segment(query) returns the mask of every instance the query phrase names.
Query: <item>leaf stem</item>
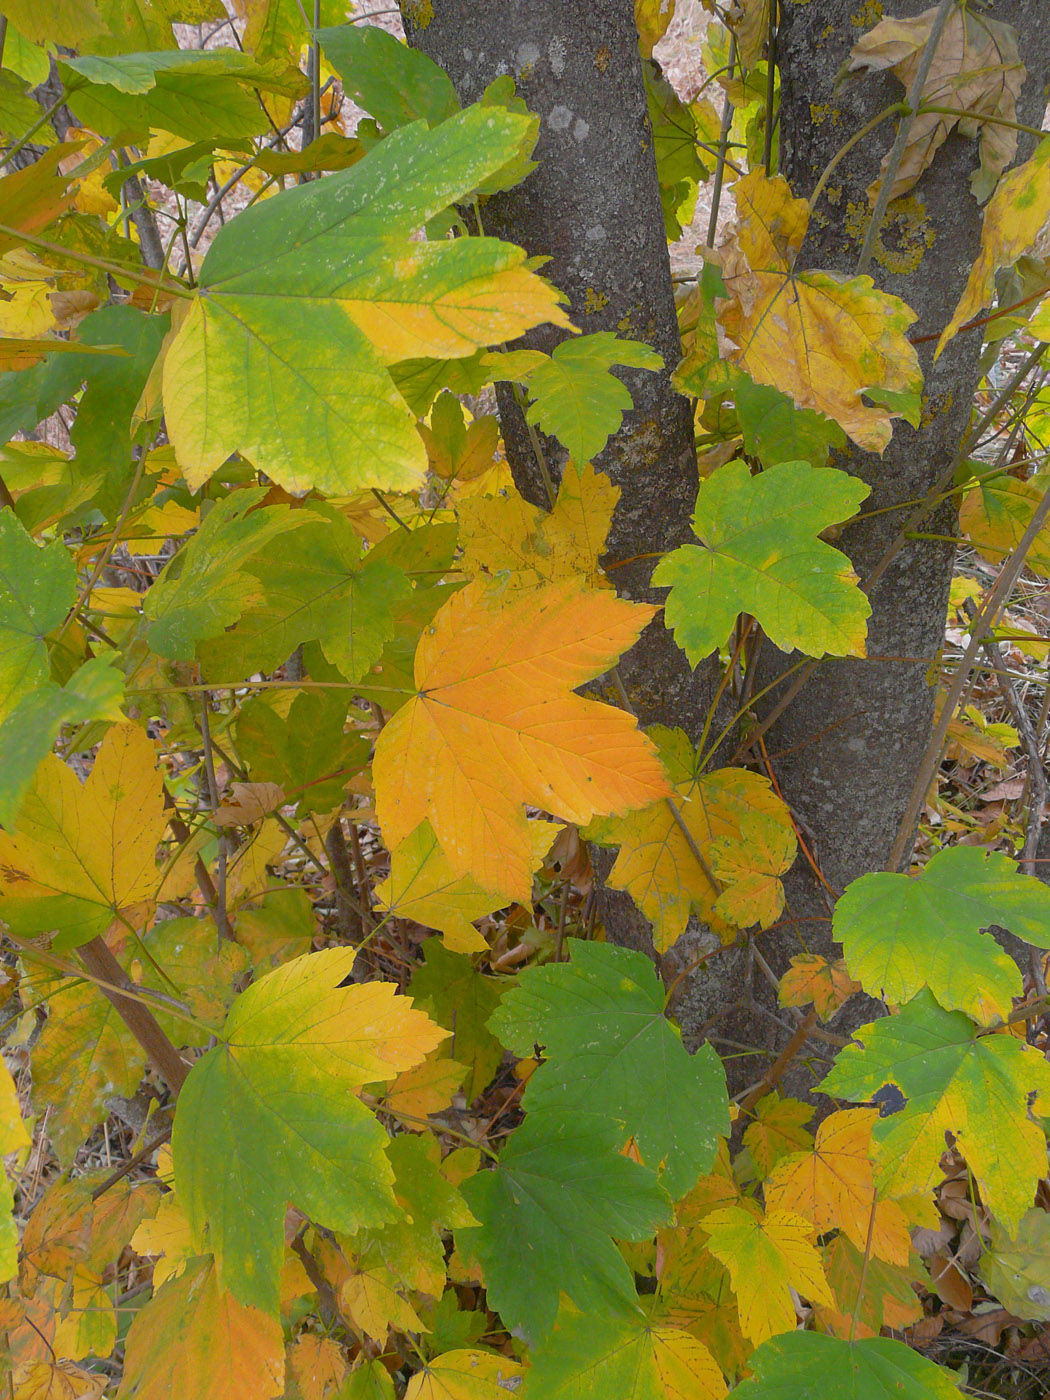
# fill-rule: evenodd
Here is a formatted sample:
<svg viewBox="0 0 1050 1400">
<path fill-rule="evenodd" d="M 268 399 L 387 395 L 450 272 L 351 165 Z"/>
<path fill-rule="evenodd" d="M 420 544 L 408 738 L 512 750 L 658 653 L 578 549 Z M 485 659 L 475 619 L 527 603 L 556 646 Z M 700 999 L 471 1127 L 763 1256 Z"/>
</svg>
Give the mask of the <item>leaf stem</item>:
<svg viewBox="0 0 1050 1400">
<path fill-rule="evenodd" d="M 811 215 L 831 175 L 845 156 L 862 140 L 880 125 L 885 119 L 894 114 L 903 113 L 906 109 L 906 104 L 902 101 L 886 107 L 849 138 L 830 160 L 823 171 L 808 201 Z"/>
<path fill-rule="evenodd" d="M 1043 138 L 1050 133 L 1045 130 L 988 114 L 979 114 L 968 111 L 923 102 L 917 114 L 933 113 L 946 115 L 1004 127 Z"/>
<path fill-rule="evenodd" d="M 0 170 L 10 163 L 25 147 L 40 128 L 66 103 L 69 95 L 68 91 L 64 90 L 31 126 L 0 161 Z"/>
<path fill-rule="evenodd" d="M 39 248 L 75 262 L 94 267 L 106 272 L 115 278 L 123 278 L 143 286 L 186 299 L 194 299 L 194 292 L 181 285 L 125 266 L 70 249 L 12 226 L 0 223 L 0 233 L 33 247 Z"/>
</svg>

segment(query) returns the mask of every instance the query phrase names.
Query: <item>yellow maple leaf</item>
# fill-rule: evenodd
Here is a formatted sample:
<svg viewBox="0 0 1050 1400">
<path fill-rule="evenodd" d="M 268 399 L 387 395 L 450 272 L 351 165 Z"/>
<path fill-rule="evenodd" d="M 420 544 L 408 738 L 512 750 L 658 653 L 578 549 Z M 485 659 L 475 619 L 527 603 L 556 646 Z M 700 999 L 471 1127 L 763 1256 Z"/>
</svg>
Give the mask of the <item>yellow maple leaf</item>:
<svg viewBox="0 0 1050 1400">
<path fill-rule="evenodd" d="M 428 1056 L 421 1064 L 401 1073 L 391 1085 L 385 1099 L 386 1107 L 394 1114 L 405 1114 L 415 1118 L 424 1118 L 433 1113 L 438 1113 L 451 1106 L 453 1098 L 461 1089 L 469 1067 L 437 1053 Z M 421 1131 L 425 1125 L 418 1125 Z"/>
<path fill-rule="evenodd" d="M 865 1251 L 870 1230 L 871 1252 L 893 1264 L 906 1264 L 910 1253 L 910 1237 L 905 1216 L 896 1202 L 876 1200 L 873 1166 L 869 1154 L 872 1124 L 878 1117 L 878 1109 L 858 1108 L 832 1113 L 819 1127 L 815 1143 L 810 1151 L 789 1156 L 776 1164 L 764 1189 L 766 1208 L 793 1211 L 807 1218 L 821 1234 L 840 1228 L 859 1250 Z"/>
<path fill-rule="evenodd" d="M 193 1241 L 191 1228 L 175 1192 L 169 1191 L 161 1197 L 154 1215 L 140 1224 L 131 1239 L 131 1246 L 140 1255 L 156 1258 L 153 1273 L 153 1284 L 155 1289 L 168 1279 L 177 1276 L 197 1254 Z"/>
<path fill-rule="evenodd" d="M 0 1158 L 28 1146 L 30 1140 L 21 1116 L 15 1083 L 5 1065 L 0 1060 Z M 18 1230 L 12 1217 L 13 1194 L 10 1180 L 0 1162 L 0 1283 L 4 1283 L 16 1276 L 18 1269 Z"/>
<path fill-rule="evenodd" d="M 779 998 L 781 1006 L 802 1006 L 812 1002 L 821 1019 L 828 1020 L 850 996 L 861 990 L 860 984 L 849 976 L 844 959 L 831 962 L 817 954 L 804 953 L 793 956 L 789 968 L 780 979 Z"/>
<path fill-rule="evenodd" d="M 340 1345 L 331 1338 L 303 1331 L 288 1350 L 289 1366 L 304 1400 L 324 1400 L 341 1385 L 349 1370 L 347 1359 Z"/>
<path fill-rule="evenodd" d="M 135 1315 L 127 1337 L 122 1388 L 137 1400 L 169 1400 L 174 1396 L 192 1397 L 196 1400 L 270 1400 L 284 1394 L 284 1348 L 280 1321 L 259 1309 L 242 1304 L 219 1285 L 212 1259 L 206 1257 L 195 1260 L 179 1277 L 168 1281 Z"/>
<path fill-rule="evenodd" d="M 936 359 L 961 326 L 993 302 L 995 291 L 995 275 L 999 268 L 1011 266 L 1030 248 L 1050 213 L 1050 140 L 1043 140 L 1029 160 L 1002 178 L 984 214 L 980 251 L 971 268 L 967 284 L 953 316 L 941 335 L 935 354 Z M 1038 309 L 1032 320 L 1039 316 Z"/>
<path fill-rule="evenodd" d="M 675 8 L 675 0 L 634 0 L 635 21 L 639 36 L 639 43 L 643 57 L 650 58 L 654 48 L 664 36 L 674 16 Z"/>
<path fill-rule="evenodd" d="M 102 933 L 123 909 L 153 902 L 160 880 L 155 851 L 168 825 L 153 743 L 139 727 L 130 724 L 111 728 L 104 738 L 87 781 L 82 785 L 72 769 L 50 754 L 37 771 L 22 808 L 15 833 L 0 832 L 0 915 L 16 933 L 28 934 L 56 930 L 55 948 L 74 947 Z"/>
<path fill-rule="evenodd" d="M 409 1382 L 404 1400 L 503 1400 L 511 1386 L 517 1387 L 523 1370 L 519 1364 L 500 1355 L 469 1349 L 463 1349 L 446 1353 L 430 1360 Z"/>
<path fill-rule="evenodd" d="M 1045 479 L 1038 477 L 1026 480 L 1006 475 L 977 483 L 963 497 L 959 511 L 959 527 L 983 557 L 998 564 L 1018 545 L 1048 485 Z M 1044 577 L 1050 576 L 1050 528 L 1044 526 L 1031 543 L 1026 556 L 1026 567 Z"/>
<path fill-rule="evenodd" d="M 657 951 L 665 951 L 683 933 L 692 910 L 729 938 L 735 933 L 728 920 L 741 927 L 775 922 L 783 906 L 783 891 L 779 878 L 791 865 L 795 852 L 795 837 L 789 811 L 765 777 L 742 769 L 722 769 L 696 776 L 697 758 L 687 735 L 656 726 L 649 733 L 658 746 L 674 789 L 673 806 L 662 800 L 626 817 L 596 822 L 587 831 L 588 838 L 621 847 L 608 881 L 610 887 L 628 891 L 653 925 Z M 716 864 L 727 886 L 711 881 Z"/>
<path fill-rule="evenodd" d="M 598 563 L 621 491 L 589 463 L 568 462 L 565 467 L 555 506 L 549 513 L 525 501 L 513 487 L 498 497 L 468 499 L 460 503 L 458 512 L 463 553 L 459 566 L 471 576 L 508 576 L 513 587 L 532 587 L 580 575 L 592 586 L 605 586 L 605 578 Z"/>
<path fill-rule="evenodd" d="M 418 1333 L 428 1331 L 411 1305 L 398 1290 L 398 1280 L 381 1262 L 375 1261 L 367 1265 L 356 1264 L 340 1290 L 340 1303 L 356 1327 L 367 1336 L 380 1343 L 384 1342 L 390 1326 L 401 1332 Z"/>
<path fill-rule="evenodd" d="M 708 1249 L 729 1271 L 738 1306 L 742 1331 L 756 1346 L 778 1333 L 795 1330 L 796 1316 L 792 1288 L 813 1303 L 833 1304 L 818 1252 L 811 1240 L 814 1230 L 808 1221 L 791 1211 L 773 1210 L 760 1217 L 741 1206 L 727 1206 L 708 1216 L 703 1223 L 709 1235 Z"/>
<path fill-rule="evenodd" d="M 727 886 L 715 902 L 715 911 L 730 924 L 743 928 L 756 924 L 765 929 L 777 921 L 784 905 L 784 892 L 780 877 L 793 863 L 798 847 L 793 825 L 785 826 L 761 813 L 748 813 L 741 817 L 739 838 L 721 837 L 711 844 L 711 862 L 714 873 Z"/>
<path fill-rule="evenodd" d="M 13 1400 L 99 1400 L 106 1387 L 105 1378 L 91 1373 L 65 1359 L 56 1362 L 42 1361 L 16 1369 L 12 1377 L 13 1389 L 12 1394 Z"/>
<path fill-rule="evenodd" d="M 581 825 L 596 815 L 644 806 L 669 790 L 657 754 L 629 714 L 572 694 L 573 689 L 607 670 L 637 636 L 655 609 L 585 590 L 580 580 L 571 580 L 532 591 L 506 595 L 498 588 L 477 580 L 445 604 L 420 642 L 415 659 L 416 695 L 394 715 L 379 737 L 373 767 L 377 812 L 387 845 L 396 846 L 428 819 L 455 875 L 470 875 L 482 888 L 508 890 L 521 902 L 531 895 L 532 843 L 523 804 L 530 804 Z"/>
<path fill-rule="evenodd" d="M 786 179 L 753 171 L 733 184 L 739 219 L 723 257 L 723 278 L 731 300 L 719 304 L 719 322 L 738 348 L 731 358 L 757 382 L 773 386 L 805 408 L 814 409 L 835 420 L 862 449 L 881 453 L 891 438 L 891 417 L 903 416 L 917 425 L 922 377 L 916 352 L 904 334 L 917 316 L 901 299 L 877 290 L 867 276 L 846 280 L 821 270 L 797 273 L 792 269 L 809 225 L 808 202 L 793 197 Z M 879 402 L 865 403 L 862 396 L 874 392 Z"/>
<path fill-rule="evenodd" d="M 781 1158 L 812 1146 L 813 1138 L 804 1126 L 813 1116 L 813 1106 L 792 1098 L 782 1099 L 775 1094 L 769 1094 L 754 1106 L 755 1120 L 744 1130 L 743 1141 L 761 1175 L 766 1177 Z"/>
<path fill-rule="evenodd" d="M 429 824 L 424 822 L 407 839 L 391 850 L 391 875 L 376 886 L 376 902 L 379 909 L 440 931 L 449 951 L 468 955 L 488 951 L 488 941 L 474 926 L 473 921 L 491 913 L 512 899 L 512 891 L 484 890 L 469 877 L 455 875 Z M 531 820 L 529 827 L 532 849 L 532 871 L 538 870 L 559 829 L 552 823 Z"/>
</svg>

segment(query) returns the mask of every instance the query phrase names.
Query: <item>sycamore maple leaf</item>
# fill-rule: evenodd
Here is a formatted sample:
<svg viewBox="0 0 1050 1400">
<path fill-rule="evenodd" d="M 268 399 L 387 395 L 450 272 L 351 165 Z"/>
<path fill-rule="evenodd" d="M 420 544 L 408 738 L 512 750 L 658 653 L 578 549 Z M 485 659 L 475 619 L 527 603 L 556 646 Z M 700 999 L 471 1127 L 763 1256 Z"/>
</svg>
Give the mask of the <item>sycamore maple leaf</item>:
<svg viewBox="0 0 1050 1400">
<path fill-rule="evenodd" d="M 218 1044 L 194 1065 L 180 1095 L 173 1137 L 177 1189 L 198 1245 L 216 1255 L 224 1283 L 244 1302 L 276 1314 L 283 1247 L 282 1224 L 289 1199 L 330 1228 L 351 1231 L 396 1217 L 390 1185 L 392 1173 L 383 1150 L 387 1134 L 353 1092 L 366 1084 L 392 1079 L 423 1060 L 447 1035 L 388 983 L 345 985 L 354 957 L 353 948 L 333 948 L 294 959 L 257 981 L 234 1002 Z"/>
<path fill-rule="evenodd" d="M 594 816 L 642 807 L 669 792 L 657 754 L 629 714 L 572 694 L 572 689 L 606 671 L 635 639 L 655 609 L 585 590 L 580 580 L 573 580 L 506 597 L 499 588 L 475 581 L 446 604 L 422 638 L 415 659 L 416 694 L 390 721 L 378 740 L 373 768 L 378 818 L 389 847 L 398 845 L 423 821 L 428 819 L 455 875 L 470 875 L 483 888 L 512 891 L 517 900 L 531 896 L 532 844 L 523 804 L 533 804 L 564 820 L 584 824 Z"/>
<path fill-rule="evenodd" d="M 746 462 L 734 459 L 701 483 L 692 524 L 700 544 L 684 544 L 660 560 L 651 578 L 656 587 L 671 586 L 664 617 L 693 666 L 726 641 L 740 612 L 752 613 L 774 644 L 786 652 L 796 647 L 812 655 L 864 655 L 869 605 L 847 556 L 818 537 L 823 529 L 852 515 L 869 492 L 864 483 L 834 468 L 814 468 L 803 462 L 783 462 L 752 477 Z"/>
<path fill-rule="evenodd" d="M 196 1259 L 179 1277 L 168 1280 L 136 1314 L 128 1332 L 124 1376 L 120 1393 L 127 1400 L 155 1400 L 174 1395 L 194 1396 L 194 1400 L 269 1400 L 284 1393 L 284 1353 L 280 1323 L 255 1307 L 245 1306 L 221 1287 L 213 1262 L 206 1257 Z"/>
<path fill-rule="evenodd" d="M 967 284 L 956 310 L 938 342 L 935 359 L 964 323 L 992 303 L 995 293 L 995 275 L 999 268 L 1011 266 L 1031 247 L 1045 221 L 1050 197 L 1050 140 L 1043 140 L 1030 159 L 1002 179 L 985 212 L 982 228 L 981 249 L 971 268 Z"/>
<path fill-rule="evenodd" d="M 905 336 L 916 315 L 901 299 L 878 290 L 867 276 L 845 280 L 825 271 L 793 271 L 810 220 L 807 201 L 793 198 L 786 180 L 755 170 L 733 185 L 739 216 L 736 233 L 723 253 L 723 278 L 731 300 L 718 312 L 722 326 L 738 348 L 733 360 L 758 383 L 771 385 L 790 396 L 798 406 L 817 410 L 835 420 L 862 449 L 881 453 L 889 442 L 893 415 L 917 422 L 921 376 L 916 352 Z"/>
<path fill-rule="evenodd" d="M 973 1023 L 959 1011 L 944 1011 L 924 988 L 898 1013 L 859 1028 L 852 1043 L 842 1050 L 822 1086 L 825 1092 L 857 1102 L 871 1098 L 888 1084 L 896 1087 L 906 1100 L 900 1110 L 873 1123 L 872 1134 L 877 1186 L 894 1199 L 929 1191 L 938 1179 L 948 1131 L 952 1133 L 989 1209 L 1009 1228 L 1014 1228 L 1031 1204 L 1037 1182 L 1046 1172 L 1046 1141 L 1044 1132 L 1028 1114 L 1031 1092 L 1037 1093 L 1035 1112 L 1044 1113 L 1050 1097 L 1050 1067 L 1040 1053 L 1008 1034 L 979 1035 Z"/>
<path fill-rule="evenodd" d="M 627 816 L 595 821 L 585 835 L 599 843 L 621 847 L 608 880 L 610 887 L 627 891 L 653 924 L 657 950 L 664 951 L 683 933 L 692 909 L 721 933 L 733 927 L 774 923 L 783 906 L 783 888 L 779 878 L 794 860 L 796 841 L 788 809 L 764 777 L 742 769 L 723 768 L 705 774 L 687 734 L 655 725 L 650 731 L 674 788 L 673 804 L 663 799 Z M 712 882 L 712 866 L 716 867 L 725 888 Z"/>
<path fill-rule="evenodd" d="M 879 1115 L 877 1110 L 863 1108 L 840 1111 L 829 1116 L 820 1126 L 812 1149 L 780 1159 L 763 1189 L 767 1209 L 793 1210 L 811 1222 L 822 1235 L 834 1229 L 842 1230 L 858 1248 L 865 1250 L 869 1236 L 871 1253 L 894 1264 L 907 1264 L 911 1247 L 908 1226 L 901 1208 L 893 1201 L 876 1201 L 873 1167 L 869 1155 L 872 1125 Z"/>
<path fill-rule="evenodd" d="M 1025 67 L 1019 58 L 1016 31 L 1009 25 L 953 5 L 934 49 L 922 87 L 919 111 L 910 117 L 906 142 L 889 197 L 896 199 L 913 187 L 957 123 L 960 134 L 980 139 L 980 167 L 970 176 L 971 190 L 981 203 L 991 194 L 1002 171 L 1010 164 L 1017 146 L 1016 103 L 1024 81 Z M 849 72 L 890 70 L 909 94 L 926 56 L 939 8 L 934 6 L 909 18 L 887 16 L 860 38 L 850 53 Z M 868 190 L 869 198 L 873 203 L 889 163 L 889 154 L 883 158 L 880 178 Z M 921 111 L 922 104 L 946 107 L 958 114 Z"/>
<path fill-rule="evenodd" d="M 709 1236 L 708 1247 L 711 1254 L 728 1268 L 739 1307 L 741 1330 L 757 1344 L 778 1333 L 794 1330 L 796 1315 L 791 1289 L 803 1294 L 813 1302 L 829 1304 L 833 1302 L 815 1246 L 810 1242 L 813 1231 L 808 1221 L 793 1212 L 773 1209 L 760 1217 L 742 1206 L 725 1206 L 707 1216 L 702 1223 Z"/>
<path fill-rule="evenodd" d="M 22 806 L 15 834 L 0 832 L 0 915 L 14 932 L 25 935 L 58 930 L 54 948 L 76 947 L 105 931 L 121 909 L 155 898 L 160 881 L 155 852 L 167 826 L 153 742 L 136 725 L 112 727 L 103 741 L 87 781 L 82 785 L 72 769 L 50 754 L 38 770 Z"/>
</svg>

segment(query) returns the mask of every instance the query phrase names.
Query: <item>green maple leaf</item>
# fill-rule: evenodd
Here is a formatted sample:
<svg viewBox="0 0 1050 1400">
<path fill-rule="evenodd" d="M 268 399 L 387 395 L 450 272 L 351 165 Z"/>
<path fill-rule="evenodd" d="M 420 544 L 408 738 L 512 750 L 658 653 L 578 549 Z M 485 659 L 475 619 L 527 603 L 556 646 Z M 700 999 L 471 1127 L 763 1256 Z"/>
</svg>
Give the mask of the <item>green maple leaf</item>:
<svg viewBox="0 0 1050 1400">
<path fill-rule="evenodd" d="M 475 969 L 469 957 L 448 951 L 440 938 L 428 938 L 421 946 L 424 962 L 415 972 L 411 986 L 412 997 L 454 1035 L 447 1047 L 448 1054 L 471 1068 L 466 1085 L 467 1098 L 471 1101 L 489 1084 L 503 1057 L 502 1047 L 487 1025 L 511 981 L 486 976 Z"/>
<path fill-rule="evenodd" d="M 538 1044 L 547 1058 L 531 1077 L 522 1103 L 526 1111 L 603 1112 L 620 1128 L 622 1142 L 633 1136 L 645 1163 L 658 1172 L 672 1199 L 682 1197 L 713 1164 L 719 1138 L 730 1130 L 724 1072 L 714 1049 L 706 1045 L 693 1056 L 684 1049 L 679 1032 L 664 1015 L 665 992 L 651 961 L 642 954 L 616 946 L 572 940 L 571 962 L 527 968 L 490 1020 L 490 1026 L 517 1055 L 531 1055 Z"/>
<path fill-rule="evenodd" d="M 460 105 L 450 77 L 423 53 L 408 46 L 375 25 L 345 24 L 314 31 L 330 63 L 343 81 L 344 92 L 375 119 L 388 132 L 421 118 L 433 127 L 459 110 Z"/>
<path fill-rule="evenodd" d="M 530 1114 L 510 1138 L 494 1171 L 481 1172 L 464 1183 L 463 1195 L 481 1227 L 457 1233 L 461 1246 L 481 1260 L 490 1301 L 508 1327 L 521 1327 L 534 1342 L 550 1331 L 558 1311 L 559 1291 L 565 1293 L 581 1310 L 596 1312 L 635 1299 L 634 1279 L 613 1239 L 641 1241 L 670 1219 L 668 1198 L 651 1171 L 621 1155 L 622 1131 L 605 1116 L 543 1112 Z"/>
<path fill-rule="evenodd" d="M 300 812 L 330 812 L 342 801 L 347 780 L 367 764 L 371 745 L 362 734 L 344 734 L 347 711 L 345 691 L 302 691 L 295 693 L 285 713 L 281 708 L 281 697 L 270 693 L 253 697 L 242 706 L 236 724 L 237 748 L 254 781 L 271 781 L 282 787 L 289 802 L 298 798 Z"/>
<path fill-rule="evenodd" d="M 0 824 L 9 829 L 15 826 L 19 809 L 37 768 L 50 750 L 63 725 L 100 720 L 118 722 L 124 718 L 120 707 L 124 694 L 123 676 L 111 663 L 109 654 L 89 660 L 77 670 L 63 688 L 47 679 L 23 696 L 0 724 Z"/>
<path fill-rule="evenodd" d="M 0 511 L 0 720 L 12 714 L 23 696 L 44 684 L 48 677 L 46 635 L 62 622 L 76 597 L 76 571 L 72 560 L 61 540 L 43 547 L 37 546 L 11 510 Z"/>
<path fill-rule="evenodd" d="M 321 503 L 298 513 L 303 527 L 293 540 L 271 537 L 245 568 L 254 583 L 239 624 L 211 646 L 201 649 L 204 672 L 221 678 L 275 670 L 301 643 L 318 640 L 326 658 L 346 680 L 362 680 L 394 635 L 396 614 L 413 589 L 404 572 L 380 553 L 363 555 L 363 542 L 337 508 Z"/>
<path fill-rule="evenodd" d="M 146 594 L 143 606 L 150 648 L 160 655 L 183 660 L 192 659 L 197 642 L 221 634 L 262 590 L 258 580 L 243 567 L 274 535 L 303 527 L 312 517 L 284 506 L 257 508 L 267 488 L 248 488 L 236 491 L 214 506 L 193 538 L 165 569 Z M 281 664 L 295 647 L 293 643 L 269 669 Z"/>
<path fill-rule="evenodd" d="M 256 91 L 265 91 L 290 96 L 300 95 L 306 84 L 300 73 L 283 62 L 259 63 L 248 54 L 227 48 L 204 51 L 171 49 L 111 56 L 94 55 L 61 61 L 60 71 L 72 108 L 80 123 L 103 136 L 144 138 L 154 126 L 190 142 L 252 136 L 269 125 Z"/>
<path fill-rule="evenodd" d="M 313 486 L 329 494 L 347 494 L 363 487 L 405 490 L 421 483 L 427 456 L 412 414 L 395 387 L 388 366 L 410 358 L 453 358 L 471 355 L 480 345 L 512 338 L 544 320 L 568 326 L 557 292 L 532 271 L 523 250 L 491 238 L 413 242 L 415 231 L 515 155 L 530 119 L 498 108 L 474 106 L 428 131 L 422 122 L 398 129 L 352 167 L 253 205 L 218 233 L 201 267 L 199 289 L 164 360 L 163 392 L 168 430 L 186 479 L 196 489 L 237 450 L 291 492 Z"/>
<path fill-rule="evenodd" d="M 335 948 L 297 958 L 263 977 L 234 1001 L 219 1043 L 194 1065 L 179 1096 L 173 1139 L 177 1189 L 198 1246 L 215 1254 L 225 1285 L 243 1302 L 277 1315 L 286 1202 L 296 1204 L 320 1224 L 347 1232 L 396 1220 L 392 1170 L 384 1153 L 387 1134 L 354 1092 L 365 1084 L 387 1080 L 420 1062 L 446 1035 L 389 984 L 346 985 L 355 955 L 353 948 Z"/>
<path fill-rule="evenodd" d="M 734 404 L 747 453 L 759 459 L 766 468 L 788 461 L 808 461 L 815 469 L 824 466 L 830 447 L 845 446 L 846 435 L 835 422 L 814 410 L 798 408 L 789 397 L 771 386 L 757 383 L 740 371 L 735 385 Z"/>
<path fill-rule="evenodd" d="M 1028 1116 L 1028 1098 L 1035 1090 L 1042 1113 L 1050 1102 L 1050 1066 L 1040 1053 L 1008 1034 L 978 1035 L 972 1022 L 959 1011 L 944 1011 L 925 988 L 896 1014 L 860 1028 L 854 1035 L 861 1044 L 843 1048 L 821 1086 L 823 1092 L 858 1102 L 867 1100 L 888 1084 L 896 1086 L 907 1100 L 901 1109 L 875 1122 L 872 1140 L 880 1187 L 891 1196 L 931 1190 L 938 1179 L 946 1132 L 952 1132 L 989 1209 L 1009 1228 L 1014 1227 L 1032 1202 L 1037 1183 L 1046 1172 L 1046 1140 L 1043 1131 Z"/>
<path fill-rule="evenodd" d="M 908 1000 L 926 984 L 946 1010 L 960 1010 L 979 1022 L 1008 1016 L 1013 997 L 1022 995 L 1022 980 L 1015 962 L 982 929 L 1000 925 L 1037 947 L 1050 948 L 1050 889 L 1036 878 L 1018 873 L 1015 864 L 1001 853 L 959 846 L 937 852 L 918 876 L 875 872 L 853 881 L 834 907 L 833 937 L 842 943 L 848 970 L 871 993 L 895 1004 Z"/>
<path fill-rule="evenodd" d="M 527 376 L 529 398 L 533 400 L 526 413 L 529 422 L 537 424 L 543 431 L 556 437 L 576 462 L 582 464 L 598 454 L 621 425 L 623 413 L 633 405 L 630 391 L 611 371 L 614 364 L 657 371 L 663 364 L 662 356 L 641 342 L 621 339 L 608 331 L 564 341 L 555 348 L 551 357 L 540 362 Z"/>
<path fill-rule="evenodd" d="M 584 1314 L 563 1306 L 552 1336 L 536 1350 L 523 1393 L 528 1400 L 593 1400 L 596 1396 L 619 1400 L 713 1400 L 719 1400 L 728 1393 L 721 1371 L 706 1346 L 683 1329 L 654 1322 L 638 1307 L 620 1307 Z"/>
<path fill-rule="evenodd" d="M 659 562 L 651 578 L 654 585 L 672 587 L 665 608 L 665 620 L 693 666 L 726 641 L 740 611 L 750 612 L 775 645 L 784 651 L 801 650 L 811 655 L 863 655 L 869 606 L 846 556 L 818 538 L 821 529 L 851 516 L 870 490 L 863 482 L 833 468 L 814 468 L 805 462 L 783 462 L 753 477 L 744 461 L 731 461 L 701 484 L 692 525 L 702 545 L 683 545 Z"/>
<path fill-rule="evenodd" d="M 902 1342 L 885 1338 L 871 1338 L 850 1342 L 816 1332 L 794 1331 L 771 1338 L 756 1350 L 747 1361 L 753 1375 L 732 1392 L 740 1400 L 799 1400 L 803 1396 L 834 1396 L 838 1400 L 958 1400 L 959 1392 L 954 1376 Z"/>
</svg>

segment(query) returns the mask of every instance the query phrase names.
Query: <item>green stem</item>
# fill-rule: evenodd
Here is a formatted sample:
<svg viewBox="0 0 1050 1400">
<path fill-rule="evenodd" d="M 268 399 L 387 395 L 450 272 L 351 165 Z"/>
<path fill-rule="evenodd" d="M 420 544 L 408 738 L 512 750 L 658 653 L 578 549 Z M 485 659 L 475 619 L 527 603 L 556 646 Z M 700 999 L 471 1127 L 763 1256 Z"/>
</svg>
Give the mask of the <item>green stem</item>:
<svg viewBox="0 0 1050 1400">
<path fill-rule="evenodd" d="M 0 171 L 31 141 L 35 134 L 59 109 L 66 102 L 69 94 L 68 90 L 64 92 L 48 107 L 4 157 L 0 162 Z"/>
<path fill-rule="evenodd" d="M 844 157 L 862 140 L 891 115 L 903 113 L 906 109 L 905 102 L 897 102 L 886 107 L 850 137 L 831 159 L 822 173 L 808 201 L 810 213 L 813 211 L 831 175 Z"/>
<path fill-rule="evenodd" d="M 973 113 L 969 111 L 932 104 L 922 103 L 917 114 L 934 113 L 1000 126 L 1036 136 L 1041 139 L 1047 136 L 1050 132 L 1021 123 L 990 115 Z"/>
</svg>

